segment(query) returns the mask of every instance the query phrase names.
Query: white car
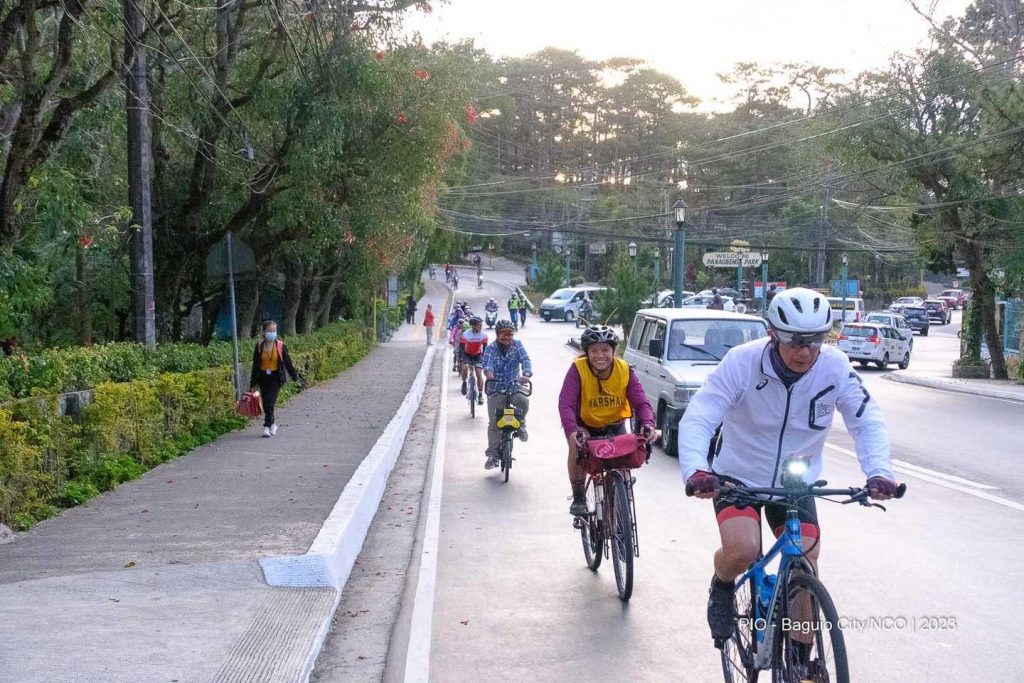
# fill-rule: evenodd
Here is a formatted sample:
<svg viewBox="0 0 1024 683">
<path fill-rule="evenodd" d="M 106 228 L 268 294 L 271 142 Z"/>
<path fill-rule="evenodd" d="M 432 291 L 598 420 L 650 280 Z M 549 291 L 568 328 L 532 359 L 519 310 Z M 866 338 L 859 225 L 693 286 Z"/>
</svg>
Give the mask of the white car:
<svg viewBox="0 0 1024 683">
<path fill-rule="evenodd" d="M 684 299 L 682 304 L 682 308 L 699 308 L 706 309 L 713 299 L 713 296 L 709 295 L 698 294 Z M 732 298 L 721 295 L 723 301 L 724 311 L 735 312 L 735 304 Z"/>
<path fill-rule="evenodd" d="M 908 306 L 913 307 L 922 307 L 924 304 L 924 299 L 911 296 L 913 297 L 899 297 L 888 307 L 891 312 L 899 313 L 903 308 Z"/>
<path fill-rule="evenodd" d="M 690 400 L 731 347 L 766 336 L 768 328 L 764 319 L 754 316 L 691 307 L 686 308 L 650 308 L 637 311 L 624 352 L 624 359 L 631 365 L 656 413 L 657 424 L 662 433 L 661 445 L 668 455 L 677 454 L 678 424 Z"/>
<path fill-rule="evenodd" d="M 876 311 L 867 314 L 863 322 L 876 323 L 896 328 L 901 334 L 909 339 L 910 350 L 913 351 L 913 331 L 906 319 L 901 314 L 888 312 Z"/>
<path fill-rule="evenodd" d="M 841 328 L 836 347 L 847 354 L 851 361 L 857 361 L 862 368 L 873 362 L 879 369 L 886 369 L 891 363 L 897 363 L 900 370 L 909 368 L 912 348 L 910 334 L 903 334 L 896 328 L 887 325 L 875 323 L 847 323 Z"/>
<path fill-rule="evenodd" d="M 674 296 L 674 290 L 669 289 L 659 291 L 656 298 L 656 303 L 653 304 L 653 307 L 671 307 Z M 641 301 L 642 307 L 652 307 L 652 299 L 649 297 Z M 694 295 L 694 292 L 684 290 L 682 293 L 684 299 Z"/>
</svg>

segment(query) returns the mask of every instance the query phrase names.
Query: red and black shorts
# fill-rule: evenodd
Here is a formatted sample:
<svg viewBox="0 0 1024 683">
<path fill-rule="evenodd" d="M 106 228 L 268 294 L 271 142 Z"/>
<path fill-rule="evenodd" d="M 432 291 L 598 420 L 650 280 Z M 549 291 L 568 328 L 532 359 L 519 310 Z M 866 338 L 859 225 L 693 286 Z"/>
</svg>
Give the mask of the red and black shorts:
<svg viewBox="0 0 1024 683">
<path fill-rule="evenodd" d="M 482 367 L 482 361 L 483 353 L 473 354 L 466 353 L 464 348 L 461 357 L 462 362 L 473 367 Z"/>
<path fill-rule="evenodd" d="M 786 519 L 786 506 L 769 502 L 738 508 L 734 504 L 723 503 L 716 499 L 714 503 L 714 507 L 717 520 L 720 526 L 726 520 L 738 517 L 748 517 L 757 521 L 760 525 L 762 507 L 764 510 L 764 516 L 775 537 L 780 536 L 785 525 Z M 813 497 L 805 497 L 797 504 L 802 536 L 816 538 L 820 537 L 815 504 Z M 717 474 L 718 479 L 722 484 L 729 483 L 740 485 L 746 485 L 742 481 L 725 475 Z"/>
</svg>

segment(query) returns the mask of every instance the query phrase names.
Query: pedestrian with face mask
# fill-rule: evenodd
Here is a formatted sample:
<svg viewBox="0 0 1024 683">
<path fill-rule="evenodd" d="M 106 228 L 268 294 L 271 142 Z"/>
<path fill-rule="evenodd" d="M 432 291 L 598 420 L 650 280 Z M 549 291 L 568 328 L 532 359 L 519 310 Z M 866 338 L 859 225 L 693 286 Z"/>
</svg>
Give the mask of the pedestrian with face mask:
<svg viewBox="0 0 1024 683">
<path fill-rule="evenodd" d="M 262 338 L 256 345 L 253 352 L 251 376 L 251 389 L 259 388 L 265 417 L 263 431 L 263 436 L 268 438 L 277 434 L 277 426 L 275 420 L 275 408 L 279 392 L 289 375 L 293 380 L 298 381 L 298 376 L 284 342 L 278 338 L 276 321 L 268 320 L 262 324 Z"/>
</svg>

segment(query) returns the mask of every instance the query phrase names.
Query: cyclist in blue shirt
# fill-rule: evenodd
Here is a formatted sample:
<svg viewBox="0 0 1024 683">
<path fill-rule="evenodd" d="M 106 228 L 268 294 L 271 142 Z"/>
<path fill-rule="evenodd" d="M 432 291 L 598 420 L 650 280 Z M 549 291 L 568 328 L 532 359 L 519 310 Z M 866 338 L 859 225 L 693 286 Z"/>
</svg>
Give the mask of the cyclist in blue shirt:
<svg viewBox="0 0 1024 683">
<path fill-rule="evenodd" d="M 515 326 L 510 320 L 500 320 L 495 324 L 496 343 L 487 346 L 484 352 L 482 364 L 485 376 L 489 380 L 493 380 L 498 389 L 505 391 L 520 383 L 525 383 L 532 375 L 532 366 L 530 358 L 521 342 L 514 338 Z M 485 454 L 486 458 L 485 469 L 491 469 L 498 466 L 501 431 L 497 426 L 497 411 L 505 406 L 506 397 L 498 392 L 487 396 L 488 422 L 488 444 Z M 512 404 L 521 411 L 523 426 L 518 429 L 518 438 L 526 443 L 528 436 L 525 426 L 525 418 L 529 408 L 529 399 L 520 393 L 515 393 L 512 398 Z"/>
</svg>

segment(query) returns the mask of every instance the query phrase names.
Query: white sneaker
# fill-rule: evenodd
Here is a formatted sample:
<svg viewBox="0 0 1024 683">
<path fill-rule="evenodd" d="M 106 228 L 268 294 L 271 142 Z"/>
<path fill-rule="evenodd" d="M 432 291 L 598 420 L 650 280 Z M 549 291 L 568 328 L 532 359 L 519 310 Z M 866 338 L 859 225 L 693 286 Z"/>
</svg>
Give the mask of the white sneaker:
<svg viewBox="0 0 1024 683">
<path fill-rule="evenodd" d="M 268 439 L 271 435 L 271 428 L 264 425 L 263 429 L 262 436 Z"/>
<path fill-rule="evenodd" d="M 275 423 L 271 425 L 270 430 L 270 435 L 272 436 L 276 435 L 278 430 L 278 426 Z"/>
</svg>

